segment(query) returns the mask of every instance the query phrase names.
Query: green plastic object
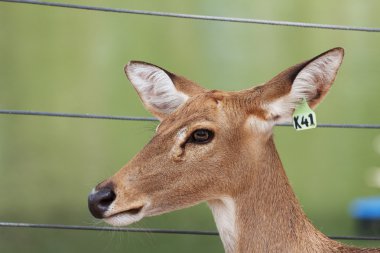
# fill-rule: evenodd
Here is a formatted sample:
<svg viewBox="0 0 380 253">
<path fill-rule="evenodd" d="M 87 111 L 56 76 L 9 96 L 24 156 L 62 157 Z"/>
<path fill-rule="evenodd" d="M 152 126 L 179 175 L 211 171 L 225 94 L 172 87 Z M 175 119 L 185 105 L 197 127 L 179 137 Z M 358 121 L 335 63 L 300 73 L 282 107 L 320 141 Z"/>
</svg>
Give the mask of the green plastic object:
<svg viewBox="0 0 380 253">
<path fill-rule="evenodd" d="M 293 125 L 296 130 L 303 130 L 312 129 L 317 127 L 317 121 L 315 112 L 310 108 L 305 98 L 304 97 L 302 101 L 295 110 L 293 114 Z"/>
</svg>

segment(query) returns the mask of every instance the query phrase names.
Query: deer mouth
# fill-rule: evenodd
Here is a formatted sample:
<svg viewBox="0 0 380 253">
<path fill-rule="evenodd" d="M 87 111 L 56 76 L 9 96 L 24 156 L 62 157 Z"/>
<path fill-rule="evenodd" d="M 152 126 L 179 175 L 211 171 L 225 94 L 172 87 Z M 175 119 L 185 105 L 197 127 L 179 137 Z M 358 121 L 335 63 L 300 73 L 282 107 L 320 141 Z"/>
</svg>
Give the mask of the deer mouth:
<svg viewBox="0 0 380 253">
<path fill-rule="evenodd" d="M 134 207 L 123 211 L 112 214 L 103 218 L 104 221 L 114 226 L 125 226 L 133 223 L 138 221 L 144 217 L 143 210 L 144 206 L 143 205 L 141 206 Z"/>
<path fill-rule="evenodd" d="M 126 203 L 125 202 L 121 203 L 117 202 L 116 198 L 113 198 L 110 204 L 107 202 L 108 206 L 106 206 L 106 210 L 102 210 L 102 215 L 97 218 L 102 218 L 103 221 L 111 225 L 116 226 L 126 226 L 136 222 L 147 216 L 147 212 L 150 208 L 151 204 L 150 199 L 142 197 L 136 200 L 131 200 Z M 100 204 L 97 204 L 101 207 L 104 207 Z"/>
<path fill-rule="evenodd" d="M 106 219 L 109 218 L 125 215 L 136 215 L 140 213 L 144 206 L 140 206 L 132 208 L 116 213 L 111 215 L 107 217 L 105 217 Z"/>
</svg>

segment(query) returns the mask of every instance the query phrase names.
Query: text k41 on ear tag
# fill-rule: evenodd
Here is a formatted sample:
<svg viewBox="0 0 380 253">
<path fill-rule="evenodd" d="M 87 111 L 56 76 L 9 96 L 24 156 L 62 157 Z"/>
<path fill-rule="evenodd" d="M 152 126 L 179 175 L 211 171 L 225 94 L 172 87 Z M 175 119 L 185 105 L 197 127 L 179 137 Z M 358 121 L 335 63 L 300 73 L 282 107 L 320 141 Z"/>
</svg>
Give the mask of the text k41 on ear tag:
<svg viewBox="0 0 380 253">
<path fill-rule="evenodd" d="M 316 116 L 315 112 L 310 108 L 305 98 L 302 101 L 295 110 L 293 114 L 293 125 L 296 130 L 305 130 L 309 129 L 316 128 L 317 125 Z"/>
</svg>

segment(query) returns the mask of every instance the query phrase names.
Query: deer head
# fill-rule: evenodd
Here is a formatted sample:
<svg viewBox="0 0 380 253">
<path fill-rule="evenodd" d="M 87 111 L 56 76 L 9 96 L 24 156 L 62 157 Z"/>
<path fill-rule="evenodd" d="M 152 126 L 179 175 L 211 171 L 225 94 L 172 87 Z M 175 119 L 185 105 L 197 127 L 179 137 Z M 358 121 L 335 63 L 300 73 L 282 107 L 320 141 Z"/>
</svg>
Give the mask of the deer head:
<svg viewBox="0 0 380 253">
<path fill-rule="evenodd" d="M 128 225 L 145 217 L 156 215 L 191 206 L 206 201 L 210 205 L 225 247 L 227 251 L 249 250 L 248 246 L 242 246 L 244 238 L 242 231 L 253 227 L 258 228 L 263 219 L 262 215 L 277 215 L 278 209 L 282 209 L 284 214 L 296 216 L 296 220 L 305 219 L 289 186 L 272 140 L 272 128 L 276 123 L 290 121 L 294 109 L 305 99 L 312 108 L 316 107 L 330 89 L 342 61 L 344 52 L 342 48 L 334 48 L 314 58 L 291 67 L 282 72 L 266 83 L 243 91 L 231 92 L 204 89 L 193 82 L 154 65 L 143 62 L 133 61 L 126 65 L 125 72 L 139 95 L 146 108 L 160 120 L 160 124 L 151 140 L 137 155 L 112 177 L 97 185 L 89 197 L 89 209 L 94 216 L 114 225 Z M 297 212 L 286 211 L 289 206 L 294 207 Z M 251 220 L 257 220 L 254 224 Z"/>
</svg>

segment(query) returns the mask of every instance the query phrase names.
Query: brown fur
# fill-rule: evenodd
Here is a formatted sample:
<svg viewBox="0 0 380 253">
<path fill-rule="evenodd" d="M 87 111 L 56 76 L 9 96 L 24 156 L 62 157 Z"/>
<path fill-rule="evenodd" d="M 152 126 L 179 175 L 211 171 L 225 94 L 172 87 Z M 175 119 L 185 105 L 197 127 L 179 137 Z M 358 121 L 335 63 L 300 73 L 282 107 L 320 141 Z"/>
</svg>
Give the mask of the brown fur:
<svg viewBox="0 0 380 253">
<path fill-rule="evenodd" d="M 224 196 L 232 197 L 236 207 L 236 242 L 232 252 L 322 252 L 380 252 L 380 249 L 361 249 L 350 247 L 329 239 L 315 228 L 306 217 L 300 206 L 289 183 L 274 144 L 271 127 L 264 130 L 258 126 L 247 125 L 247 120 L 251 117 L 264 123 L 276 120 L 276 116 L 269 118 L 265 105 L 288 94 L 292 88 L 292 84 L 299 72 L 315 59 L 323 56 L 323 54 L 311 60 L 292 67 L 281 73 L 264 85 L 238 92 L 209 91 L 182 77 L 177 76 L 165 70 L 172 80 L 177 90 L 189 95 L 189 99 L 175 111 L 169 115 L 159 115 L 161 122 L 157 132 L 150 142 L 123 168 L 101 186 L 112 183 L 117 197 L 114 203 L 114 214 L 142 204 L 148 198 L 151 204 L 145 210 L 145 217 L 184 208 L 205 201 L 211 202 Z M 207 128 L 215 133 L 214 139 L 208 144 L 200 145 L 184 142 L 193 130 Z M 323 83 L 323 80 L 316 80 L 316 95 L 308 101 L 311 106 L 316 106 L 326 94 L 332 83 Z M 182 139 L 177 136 L 179 130 L 187 128 Z M 333 49 L 338 51 L 343 55 L 343 49 Z"/>
</svg>

